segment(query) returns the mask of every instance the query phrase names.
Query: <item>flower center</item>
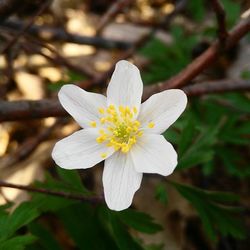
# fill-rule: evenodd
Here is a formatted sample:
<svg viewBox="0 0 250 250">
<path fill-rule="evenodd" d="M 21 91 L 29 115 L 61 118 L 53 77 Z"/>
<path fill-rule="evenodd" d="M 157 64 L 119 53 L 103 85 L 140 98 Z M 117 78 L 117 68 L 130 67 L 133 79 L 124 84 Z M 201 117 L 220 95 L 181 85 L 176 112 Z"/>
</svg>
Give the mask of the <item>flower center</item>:
<svg viewBox="0 0 250 250">
<path fill-rule="evenodd" d="M 131 108 L 122 106 L 120 106 L 117 108 L 113 105 L 109 105 L 107 109 L 100 108 L 99 113 L 103 116 L 100 118 L 100 122 L 103 127 L 99 131 L 99 136 L 95 139 L 99 143 L 104 143 L 108 147 L 113 147 L 115 151 L 121 150 L 122 153 L 127 153 L 136 142 L 138 137 L 142 136 L 143 132 L 140 128 L 140 121 L 133 119 L 137 113 L 136 107 Z M 90 125 L 95 128 L 96 122 L 91 122 Z M 107 157 L 103 154 L 103 158 Z"/>
</svg>

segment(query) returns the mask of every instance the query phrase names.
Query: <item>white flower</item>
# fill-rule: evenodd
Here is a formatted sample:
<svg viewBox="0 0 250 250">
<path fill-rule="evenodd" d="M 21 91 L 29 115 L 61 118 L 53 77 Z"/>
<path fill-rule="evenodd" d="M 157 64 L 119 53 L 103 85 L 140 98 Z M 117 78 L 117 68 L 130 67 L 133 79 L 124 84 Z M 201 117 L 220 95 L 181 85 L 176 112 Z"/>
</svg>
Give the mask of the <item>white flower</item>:
<svg viewBox="0 0 250 250">
<path fill-rule="evenodd" d="M 143 173 L 156 173 L 165 176 L 170 175 L 173 171 L 177 164 L 177 155 L 172 145 L 161 135 L 180 115 L 185 109 L 187 102 L 187 97 L 183 91 L 177 89 L 167 90 L 151 96 L 148 100 L 141 104 L 143 85 L 138 68 L 132 64 L 126 61 L 118 61 L 107 90 L 107 97 L 100 94 L 92 93 L 86 91 L 74 85 L 66 85 L 61 88 L 58 95 L 62 105 L 71 115 L 83 129 L 78 131 L 56 143 L 52 153 L 52 157 L 59 166 L 66 169 L 85 169 L 90 168 L 105 159 L 103 178 L 103 182 L 105 199 L 107 204 L 110 209 L 119 211 L 127 208 L 131 205 L 135 192 L 140 188 Z"/>
</svg>

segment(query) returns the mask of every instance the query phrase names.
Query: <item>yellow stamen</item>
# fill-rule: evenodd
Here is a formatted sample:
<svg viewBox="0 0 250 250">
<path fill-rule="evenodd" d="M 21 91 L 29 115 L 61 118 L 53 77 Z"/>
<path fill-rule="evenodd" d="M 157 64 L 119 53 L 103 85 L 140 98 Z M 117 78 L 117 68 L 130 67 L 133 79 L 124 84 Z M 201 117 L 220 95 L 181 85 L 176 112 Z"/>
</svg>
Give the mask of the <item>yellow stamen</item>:
<svg viewBox="0 0 250 250">
<path fill-rule="evenodd" d="M 96 125 L 97 125 L 95 121 L 91 121 L 90 124 L 91 127 L 96 127 Z"/>
<path fill-rule="evenodd" d="M 105 143 L 104 145 L 108 147 L 113 147 L 114 150 L 117 151 L 119 150 L 124 153 L 127 153 L 136 142 L 138 137 L 142 136 L 143 132 L 139 130 L 141 125 L 139 121 L 135 120 L 135 115 L 137 111 L 136 107 L 131 108 L 128 106 L 124 106 L 120 105 L 118 109 L 112 104 L 105 109 L 99 109 L 104 116 L 100 119 L 100 123 L 104 126 L 99 130 L 99 136 L 95 139 L 99 143 Z"/>
<path fill-rule="evenodd" d="M 134 114 L 138 114 L 136 113 L 138 112 L 136 107 L 133 107 L 133 110 Z"/>
<path fill-rule="evenodd" d="M 148 128 L 154 128 L 155 124 L 154 122 L 149 122 L 148 124 Z"/>
<path fill-rule="evenodd" d="M 104 158 L 108 157 L 107 156 L 107 153 L 101 153 L 101 157 Z"/>
<path fill-rule="evenodd" d="M 100 114 L 104 114 L 105 112 L 105 110 L 103 108 L 99 108 L 98 110 Z"/>
</svg>

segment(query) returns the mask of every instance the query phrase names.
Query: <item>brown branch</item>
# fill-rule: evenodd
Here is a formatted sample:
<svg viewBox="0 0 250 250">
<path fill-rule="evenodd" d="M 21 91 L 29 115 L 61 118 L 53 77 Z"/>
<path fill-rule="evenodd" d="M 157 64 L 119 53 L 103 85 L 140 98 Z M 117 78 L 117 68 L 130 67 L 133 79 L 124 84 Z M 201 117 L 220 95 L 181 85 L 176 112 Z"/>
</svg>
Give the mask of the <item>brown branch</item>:
<svg viewBox="0 0 250 250">
<path fill-rule="evenodd" d="M 57 41 L 73 43 L 79 44 L 90 45 L 94 46 L 98 48 L 113 49 L 113 48 L 120 49 L 127 49 L 131 47 L 131 43 L 126 42 L 122 41 L 112 40 L 96 36 L 95 37 L 85 36 L 69 33 L 64 30 L 59 28 L 55 28 L 47 26 L 40 26 L 34 24 L 28 28 L 27 33 L 44 41 L 48 42 L 53 41 Z M 25 27 L 26 23 L 21 21 L 9 21 L 11 20 L 3 22 L 5 23 L 0 24 L 1 29 L 9 30 L 16 33 L 17 30 L 21 30 Z"/>
<path fill-rule="evenodd" d="M 0 54 L 3 54 L 13 46 L 19 39 L 32 25 L 35 22 L 36 18 L 44 12 L 50 4 L 51 2 L 51 0 L 46 0 L 39 9 L 32 17 L 22 28 L 22 29 L 18 31 L 18 32 L 13 39 L 8 42 L 5 47 L 1 50 Z"/>
<path fill-rule="evenodd" d="M 90 71 L 86 69 L 81 66 L 76 65 L 71 63 L 68 59 L 60 55 L 55 49 L 48 45 L 32 39 L 28 44 L 25 42 L 21 44 L 21 45 L 26 52 L 30 53 L 39 54 L 46 58 L 47 59 L 53 64 L 56 66 L 63 66 L 67 68 L 84 76 L 86 76 L 91 78 L 94 76 L 93 75 Z M 43 52 L 42 53 L 42 49 L 43 47 L 50 51 L 53 55 L 54 56 L 50 56 Z"/>
<path fill-rule="evenodd" d="M 58 126 L 60 124 L 64 123 L 64 119 L 60 118 L 62 119 L 59 119 L 50 126 L 43 129 L 36 135 L 28 138 L 22 143 L 21 143 L 15 151 L 5 156 L 0 159 L 0 169 L 3 168 L 10 167 L 12 166 L 21 160 L 25 159 L 39 146 L 41 142 L 45 141 Z"/>
<path fill-rule="evenodd" d="M 188 65 L 188 66 L 175 76 L 168 80 L 162 83 L 153 85 L 147 89 L 147 90 L 144 94 L 144 98 L 147 98 L 154 93 L 168 89 L 173 88 L 179 88 L 187 84 L 203 71 L 214 63 L 221 51 L 218 39 L 203 53 Z M 224 51 L 226 51 L 231 48 L 244 36 L 249 32 L 250 28 L 250 17 L 249 17 L 239 22 L 238 26 L 235 26 L 229 34 L 225 44 Z"/>
<path fill-rule="evenodd" d="M 100 34 L 103 29 L 110 21 L 113 18 L 125 7 L 131 4 L 132 2 L 132 0 L 118 0 L 114 2 L 103 16 L 99 22 L 99 24 L 97 28 L 96 29 L 96 33 L 99 34 Z"/>
<path fill-rule="evenodd" d="M 30 119 L 50 117 L 50 116 L 57 117 L 67 116 L 67 113 L 62 107 L 58 100 L 52 99 L 36 101 L 16 101 L 10 102 L 4 101 L 0 101 L 0 122 L 7 121 L 12 121 Z M 245 80 L 233 80 L 227 79 L 223 80 L 201 83 L 184 87 L 183 90 L 186 92 L 188 96 L 198 96 L 207 94 L 216 93 L 235 91 L 239 91 L 250 90 L 250 82 Z M 145 92 L 149 93 L 148 92 L 150 86 L 144 88 Z"/>
<path fill-rule="evenodd" d="M 65 110 L 63 109 L 58 100 L 48 99 L 42 99 L 44 100 L 34 101 L 12 101 L 14 102 L 2 101 L 0 99 L 0 122 L 5 121 L 13 121 L 18 120 L 33 119 L 37 118 L 54 117 L 66 116 L 67 114 Z"/>
<path fill-rule="evenodd" d="M 226 14 L 224 8 L 222 4 L 219 0 L 213 0 L 211 1 L 212 7 L 216 15 L 217 20 L 218 24 L 218 34 L 219 40 L 222 46 L 223 46 L 225 42 L 227 37 L 228 37 L 228 33 L 226 27 Z"/>
<path fill-rule="evenodd" d="M 47 189 L 41 188 L 37 188 L 30 186 L 14 184 L 10 183 L 0 180 L 0 187 L 4 187 L 17 189 L 24 190 L 29 192 L 40 193 L 46 195 L 50 195 L 64 198 L 69 199 L 81 201 L 85 202 L 89 202 L 95 204 L 104 202 L 102 197 L 88 197 L 81 195 L 64 192 L 59 191 L 55 191 Z"/>
<path fill-rule="evenodd" d="M 250 90 L 250 80 L 243 80 L 235 79 L 237 80 L 229 79 L 223 79 L 225 80 L 212 81 L 200 83 L 184 87 L 183 89 L 188 96 L 199 96 L 207 94 L 222 93 L 236 91 L 243 91 Z"/>
<path fill-rule="evenodd" d="M 0 101 L 0 122 L 5 121 L 11 121 L 28 119 L 41 118 L 53 116 L 54 117 L 63 116 L 67 115 L 65 111 L 57 100 L 45 100 L 38 101 L 18 101 L 12 102 Z M 179 88 L 188 83 L 189 82 L 206 68 L 210 66 L 219 55 L 220 49 L 218 41 L 215 41 L 207 50 L 191 63 L 182 71 L 177 75 L 169 80 L 163 83 L 149 86 L 144 89 L 144 100 L 154 93 L 162 91 L 171 88 Z M 229 49 L 237 43 L 250 29 L 250 17 L 241 21 L 229 34 L 226 44 L 225 49 Z M 129 57 L 134 52 L 135 48 L 133 48 L 123 55 L 123 58 Z M 101 80 L 106 80 L 109 76 L 113 69 L 112 69 L 105 73 Z M 100 82 L 100 78 L 94 81 L 96 82 Z M 85 82 L 83 85 L 87 85 Z M 237 90 L 236 86 L 234 90 Z M 138 46 L 141 44 L 139 42 Z"/>
</svg>

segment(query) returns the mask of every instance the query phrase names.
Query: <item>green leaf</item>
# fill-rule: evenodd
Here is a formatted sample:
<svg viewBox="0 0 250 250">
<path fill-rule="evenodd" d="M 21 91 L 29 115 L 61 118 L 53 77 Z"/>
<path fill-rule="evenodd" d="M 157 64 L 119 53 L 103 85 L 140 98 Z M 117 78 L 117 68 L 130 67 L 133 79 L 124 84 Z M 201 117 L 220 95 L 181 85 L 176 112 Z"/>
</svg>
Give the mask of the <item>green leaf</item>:
<svg viewBox="0 0 250 250">
<path fill-rule="evenodd" d="M 186 152 L 190 146 L 191 145 L 192 145 L 193 140 L 196 133 L 197 132 L 195 128 L 195 122 L 193 117 L 191 115 L 186 121 L 186 123 L 182 131 L 181 136 L 180 135 L 178 146 L 179 144 L 179 154 L 180 156 L 184 154 L 185 150 Z"/>
<path fill-rule="evenodd" d="M 56 240 L 53 235 L 52 232 L 40 224 L 36 222 L 32 222 L 34 223 L 29 224 L 29 229 L 32 234 L 38 238 L 36 239 L 38 239 L 36 243 L 38 246 L 42 246 L 42 249 L 47 250 L 61 250 L 63 249 Z M 38 248 L 36 245 L 36 249 Z"/>
<path fill-rule="evenodd" d="M 2 242 L 0 242 L 0 249 L 3 250 L 24 250 L 28 244 L 29 245 L 32 244 L 36 239 L 37 238 L 31 235 L 25 235 L 23 236 L 17 236 Z"/>
<path fill-rule="evenodd" d="M 205 3 L 203 0 L 191 0 L 193 1 L 188 1 L 187 8 L 188 12 L 192 17 L 195 21 L 200 22 L 203 20 L 205 13 L 206 10 Z"/>
<path fill-rule="evenodd" d="M 186 150 L 180 155 L 180 157 L 178 165 L 178 169 L 182 169 L 196 166 L 199 164 L 203 164 L 208 162 L 212 160 L 214 156 L 214 151 L 213 147 L 217 142 L 217 136 L 224 122 L 224 119 L 220 119 L 222 120 L 215 126 L 207 127 L 203 126 L 200 130 L 200 133 L 194 137 L 194 132 L 191 132 L 191 135 L 186 136 L 190 139 L 192 135 L 193 138 L 193 142 L 189 144 L 189 147 L 185 147 Z M 190 133 L 186 129 L 185 131 L 186 133 Z M 185 138 L 185 135 L 181 136 Z"/>
<path fill-rule="evenodd" d="M 226 20 L 229 28 L 233 26 L 237 21 L 240 18 L 241 8 L 240 4 L 232 0 L 221 0 L 225 10 L 226 14 Z"/>
<path fill-rule="evenodd" d="M 156 187 L 155 194 L 155 198 L 163 204 L 166 205 L 168 202 L 168 197 L 165 185 L 164 185 L 161 183 L 159 183 Z"/>
<path fill-rule="evenodd" d="M 241 239 L 245 237 L 246 232 L 241 220 L 240 221 L 240 216 L 241 209 L 238 207 L 228 205 L 228 202 L 234 202 L 238 200 L 237 196 L 233 194 L 219 192 L 215 192 L 207 191 L 189 186 L 171 182 L 181 195 L 189 201 L 196 209 L 200 216 L 204 226 L 205 230 L 210 238 L 213 240 L 217 239 L 218 233 L 217 235 L 218 230 L 223 236 L 229 235 Z"/>
<path fill-rule="evenodd" d="M 100 215 L 105 225 L 106 229 L 112 236 L 118 247 L 118 249 L 123 250 L 131 249 L 134 250 L 141 250 L 143 249 L 141 245 L 130 235 L 127 229 L 123 223 L 121 221 L 117 212 L 112 211 L 105 207 L 101 207 L 103 208 L 100 211 Z"/>
<path fill-rule="evenodd" d="M 39 213 L 37 209 L 33 207 L 32 203 L 24 202 L 15 209 L 13 213 L 7 216 L 1 216 L 0 225 L 0 240 L 6 239 L 14 234 L 17 230 L 26 225 L 32 221 L 39 216 Z"/>
<path fill-rule="evenodd" d="M 32 203 L 36 206 L 39 211 L 43 212 L 52 211 L 56 211 L 60 209 L 71 205 L 75 203 L 76 203 L 76 201 L 68 199 L 64 197 L 60 197 L 46 194 L 46 193 L 36 193 L 32 194 Z M 64 186 L 66 185 L 61 181 L 56 180 L 51 177 L 51 176 L 47 175 L 46 180 L 45 182 L 37 182 L 36 181 L 35 186 L 39 188 L 43 188 L 55 191 L 60 191 L 60 192 L 64 191 L 70 193 L 74 193 L 70 191 L 73 190 L 68 185 Z"/>
<path fill-rule="evenodd" d="M 58 211 L 57 214 L 64 225 L 67 231 L 70 236 L 74 241 L 78 247 L 78 248 L 83 250 L 87 249 L 96 250 L 102 250 L 117 249 L 116 245 L 109 235 L 103 227 L 99 219 L 98 214 L 94 208 L 88 204 L 82 203 L 78 203 Z"/>
<path fill-rule="evenodd" d="M 164 244 L 149 244 L 151 245 L 147 245 L 145 248 L 145 250 L 164 250 Z"/>
<path fill-rule="evenodd" d="M 71 188 L 68 190 L 73 191 L 80 192 L 83 194 L 89 194 L 90 192 L 85 188 L 77 171 L 78 170 L 66 170 L 59 167 L 57 167 L 57 172 L 60 178 L 63 182 L 65 184 Z"/>
<path fill-rule="evenodd" d="M 149 215 L 132 209 L 128 209 L 117 213 L 117 217 L 126 225 L 133 228 L 138 231 L 141 232 L 149 234 L 153 234 L 158 232 L 162 230 L 162 226 L 153 222 L 153 218 Z"/>
<path fill-rule="evenodd" d="M 147 70 L 142 72 L 142 76 L 144 84 L 149 84 L 165 80 L 172 76 L 176 74 L 183 68 L 188 64 L 191 59 L 191 50 L 193 46 L 197 40 L 196 36 L 187 36 L 184 32 L 183 28 L 176 26 L 171 26 L 171 34 L 173 35 L 174 41 L 171 45 L 166 45 L 161 41 L 155 38 L 149 41 L 139 52 L 149 59 L 151 63 L 147 69 Z M 185 40 L 185 43 L 182 41 Z"/>
<path fill-rule="evenodd" d="M 241 78 L 245 80 L 250 80 L 250 70 L 243 70 L 241 73 Z"/>
</svg>

